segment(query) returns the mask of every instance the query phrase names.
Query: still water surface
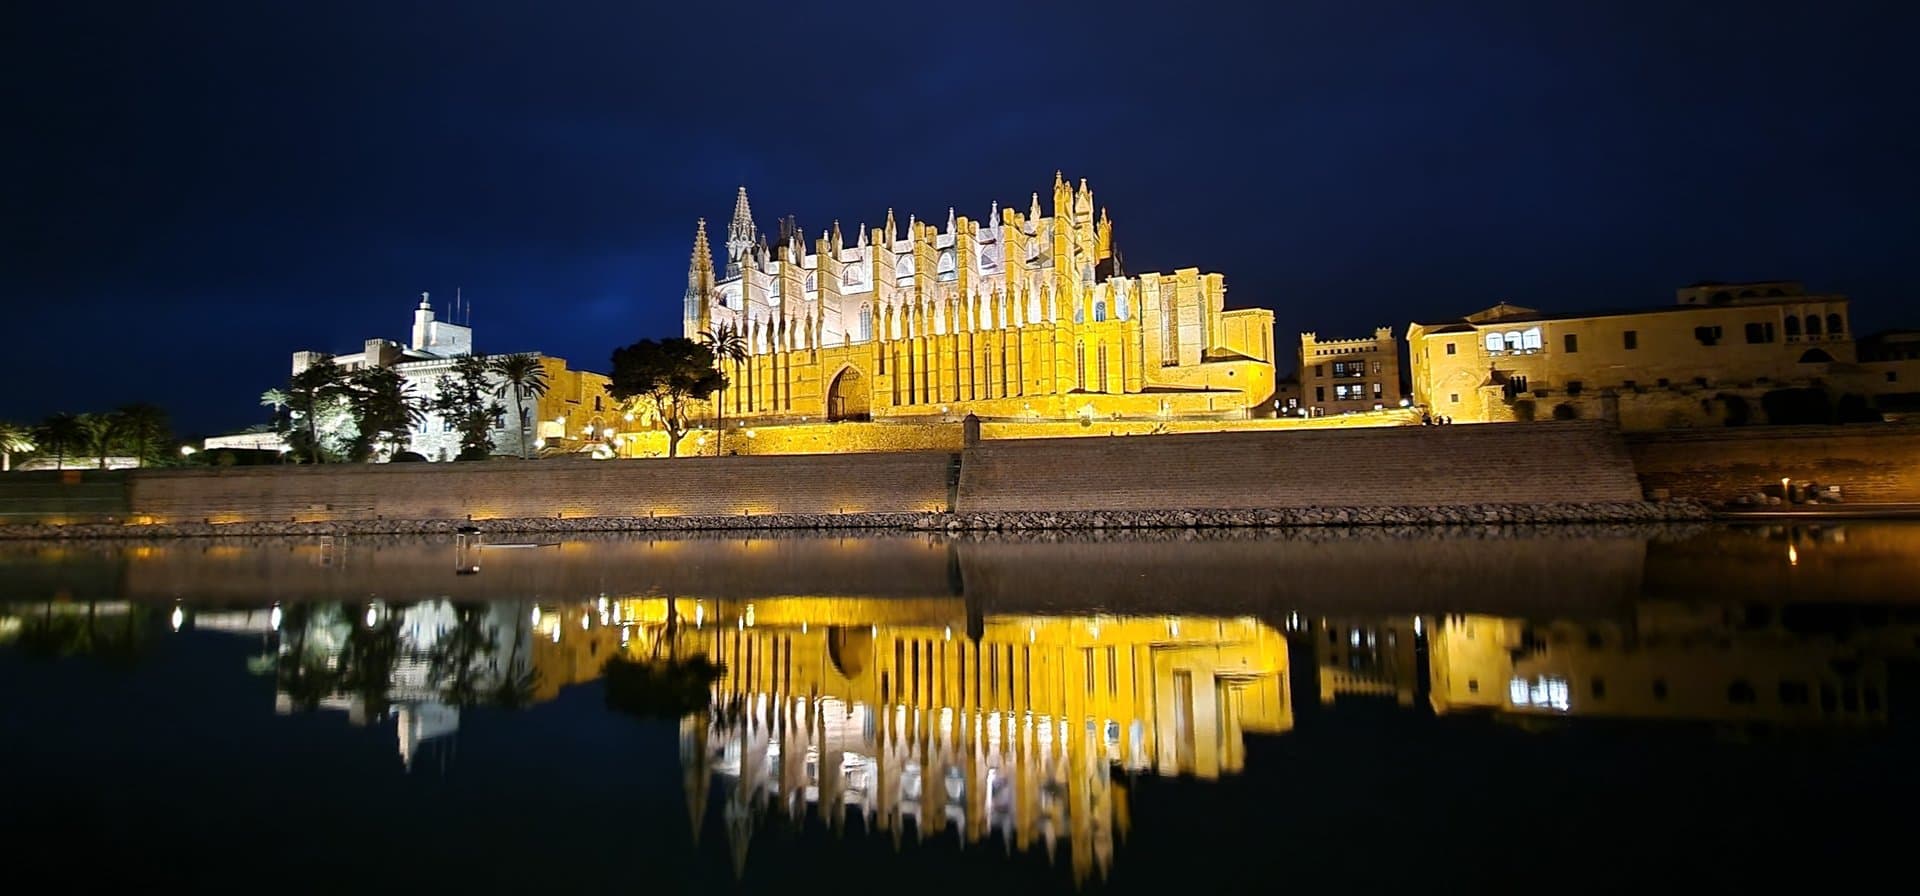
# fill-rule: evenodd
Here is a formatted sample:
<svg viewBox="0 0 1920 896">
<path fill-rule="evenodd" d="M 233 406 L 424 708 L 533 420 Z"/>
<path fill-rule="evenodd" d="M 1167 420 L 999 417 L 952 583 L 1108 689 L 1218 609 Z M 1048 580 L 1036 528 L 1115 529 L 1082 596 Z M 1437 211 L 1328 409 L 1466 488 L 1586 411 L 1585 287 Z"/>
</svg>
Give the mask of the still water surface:
<svg viewBox="0 0 1920 896">
<path fill-rule="evenodd" d="M 1917 808 L 1920 525 L 1851 523 L 1833 526 L 1375 531 L 1031 540 L 882 536 L 551 540 L 363 538 L 0 545 L 0 810 L 15 874 L 53 873 L 80 889 L 185 885 L 224 891 L 828 892 L 1263 891 L 1328 883 L 1347 889 L 1597 890 L 1692 881 L 1720 889 L 1808 873 L 1833 883 L 1904 868 Z"/>
</svg>

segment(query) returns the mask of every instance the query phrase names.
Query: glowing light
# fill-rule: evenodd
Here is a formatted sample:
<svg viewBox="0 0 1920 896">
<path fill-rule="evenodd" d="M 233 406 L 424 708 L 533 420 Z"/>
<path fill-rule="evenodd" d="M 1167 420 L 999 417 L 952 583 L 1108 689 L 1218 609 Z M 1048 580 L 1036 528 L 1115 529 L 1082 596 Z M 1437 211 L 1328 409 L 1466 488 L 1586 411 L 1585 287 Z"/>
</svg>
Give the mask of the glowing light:
<svg viewBox="0 0 1920 896">
<path fill-rule="evenodd" d="M 695 620 L 697 628 L 704 623 L 704 605 L 697 603 L 696 605 Z"/>
<path fill-rule="evenodd" d="M 1402 398 L 1399 403 L 1399 407 L 1405 408 L 1410 407 L 1411 403 L 1410 399 L 1406 398 Z"/>
<path fill-rule="evenodd" d="M 1422 618 L 1416 615 L 1413 620 L 1413 631 L 1416 636 L 1423 634 L 1423 625 Z"/>
<path fill-rule="evenodd" d="M 1179 637 L 1180 633 L 1180 625 L 1178 620 L 1169 620 L 1169 633 L 1170 637 Z"/>
<path fill-rule="evenodd" d="M 534 447 L 537 449 L 544 449 L 546 446 L 546 440 L 543 438 L 536 438 L 534 442 Z"/>
<path fill-rule="evenodd" d="M 943 631 L 943 640 L 951 641 L 952 637 L 952 631 L 950 626 L 946 626 Z"/>
<path fill-rule="evenodd" d="M 171 621 L 172 629 L 177 632 L 181 629 L 185 618 L 183 608 L 177 605 L 171 615 Z"/>
<path fill-rule="evenodd" d="M 276 631 L 280 629 L 283 621 L 283 611 L 279 605 L 275 604 L 272 608 L 270 614 L 270 627 Z"/>
<path fill-rule="evenodd" d="M 580 623 L 583 630 L 589 629 L 591 618 L 589 614 L 583 614 Z"/>
<path fill-rule="evenodd" d="M 742 621 L 744 627 L 751 627 L 755 625 L 755 608 L 753 604 L 748 604 L 745 609 Z"/>
<path fill-rule="evenodd" d="M 534 606 L 531 611 L 530 617 L 530 621 L 533 626 L 539 626 L 542 618 L 542 611 L 538 606 Z"/>
<path fill-rule="evenodd" d="M 370 627 L 376 625 L 378 618 L 378 611 L 376 606 L 369 606 L 366 614 L 365 621 L 366 625 Z"/>
<path fill-rule="evenodd" d="M 624 415 L 624 420 L 627 422 L 633 422 L 635 418 L 632 413 L 628 413 Z"/>
<path fill-rule="evenodd" d="M 183 456 L 190 456 L 196 453 L 196 449 L 190 445 L 182 445 L 180 451 Z"/>
<path fill-rule="evenodd" d="M 1797 565 L 1798 560 L 1798 556 L 1796 547 L 1792 545 L 1788 545 L 1787 551 L 1787 555 L 1790 565 Z"/>
<path fill-rule="evenodd" d="M 1030 627 L 1028 634 L 1030 643 L 1035 642 L 1036 638 L 1036 633 L 1035 629 Z"/>
<path fill-rule="evenodd" d="M 560 640 L 562 626 L 557 623 L 551 628 L 551 639 L 553 643 L 558 643 Z"/>
</svg>

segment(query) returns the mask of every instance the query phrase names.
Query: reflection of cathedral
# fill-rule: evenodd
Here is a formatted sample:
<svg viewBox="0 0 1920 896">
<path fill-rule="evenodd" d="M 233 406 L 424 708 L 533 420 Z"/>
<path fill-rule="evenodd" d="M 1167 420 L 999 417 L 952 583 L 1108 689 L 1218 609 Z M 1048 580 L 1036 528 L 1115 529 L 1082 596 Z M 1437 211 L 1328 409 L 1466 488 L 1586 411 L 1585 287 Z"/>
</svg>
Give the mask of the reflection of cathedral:
<svg viewBox="0 0 1920 896">
<path fill-rule="evenodd" d="M 1280 632 L 1253 619 L 993 616 L 976 621 L 971 636 L 962 600 L 887 600 L 777 599 L 753 602 L 678 601 L 680 630 L 664 644 L 665 601 L 615 601 L 606 612 L 604 631 L 622 631 L 627 651 L 705 653 L 728 670 L 715 686 L 712 711 L 683 724 L 683 749 L 697 828 L 705 819 L 705 780 L 718 781 L 737 862 L 742 862 L 758 813 L 816 814 L 837 830 L 851 811 L 896 838 L 952 836 L 967 844 L 1000 836 L 1009 848 L 1066 849 L 1077 877 L 1106 869 L 1127 818 L 1125 786 L 1113 782 L 1110 769 L 1215 777 L 1242 769 L 1244 731 L 1278 733 L 1292 726 L 1286 695 L 1287 645 Z M 576 670 L 578 652 L 605 656 L 609 643 L 593 636 L 600 612 L 590 608 L 578 629 L 573 611 L 556 612 L 535 643 L 540 663 Z"/>
</svg>

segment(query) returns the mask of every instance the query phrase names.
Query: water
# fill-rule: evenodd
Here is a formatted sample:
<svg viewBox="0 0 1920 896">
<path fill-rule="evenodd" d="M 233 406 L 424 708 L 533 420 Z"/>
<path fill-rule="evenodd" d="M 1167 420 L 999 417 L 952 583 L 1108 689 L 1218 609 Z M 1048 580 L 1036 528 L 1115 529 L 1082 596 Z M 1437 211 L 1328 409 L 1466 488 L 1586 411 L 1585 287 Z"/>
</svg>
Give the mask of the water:
<svg viewBox="0 0 1920 896">
<path fill-rule="evenodd" d="M 913 892 L 1268 891 L 1288 886 L 1599 889 L 1692 882 L 1722 889 L 1808 872 L 1836 882 L 1901 869 L 1916 797 L 1914 660 L 1920 656 L 1920 526 L 1854 522 L 1832 526 L 1367 531 L 1031 540 L 805 536 L 743 539 L 311 539 L 0 546 L 0 765 L 9 771 L 0 816 L 17 880 L 48 872 L 80 889 L 175 886 L 278 891 L 784 891 L 895 887 Z"/>
</svg>

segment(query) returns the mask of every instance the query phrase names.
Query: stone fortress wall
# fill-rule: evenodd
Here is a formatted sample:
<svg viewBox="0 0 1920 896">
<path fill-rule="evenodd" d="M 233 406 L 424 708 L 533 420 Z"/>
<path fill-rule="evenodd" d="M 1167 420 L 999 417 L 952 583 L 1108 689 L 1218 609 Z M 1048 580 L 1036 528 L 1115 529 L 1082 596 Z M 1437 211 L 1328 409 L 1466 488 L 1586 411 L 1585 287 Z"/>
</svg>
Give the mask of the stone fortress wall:
<svg viewBox="0 0 1920 896">
<path fill-rule="evenodd" d="M 333 465 L 142 471 L 126 477 L 126 519 L 141 524 L 701 516 L 1022 511 L 1471 505 L 1493 503 L 1637 501 L 1640 495 L 1621 436 L 1598 424 L 1539 424 L 1495 427 L 1382 427 L 1290 433 L 1250 432 L 1127 437 L 987 440 L 974 449 L 646 460 L 501 460 L 470 464 Z"/>
<path fill-rule="evenodd" d="M 1135 437 L 986 440 L 977 448 L 956 450 L 939 429 L 936 450 L 652 460 L 499 460 L 486 463 L 351 465 L 21 474 L 0 482 L 0 508 L 8 522 L 262 523 L 409 520 L 696 517 L 784 514 L 960 513 L 1418 507 L 1633 502 L 1657 488 L 1677 497 L 1721 502 L 1789 478 L 1840 486 L 1848 502 L 1920 501 L 1920 426 L 1723 429 L 1621 435 L 1602 422 L 1559 421 L 1542 423 L 1187 434 Z"/>
</svg>

